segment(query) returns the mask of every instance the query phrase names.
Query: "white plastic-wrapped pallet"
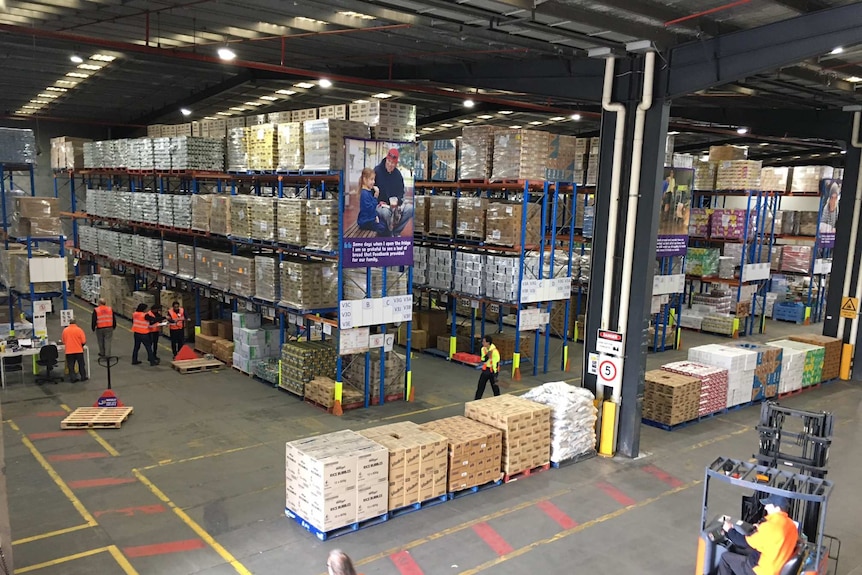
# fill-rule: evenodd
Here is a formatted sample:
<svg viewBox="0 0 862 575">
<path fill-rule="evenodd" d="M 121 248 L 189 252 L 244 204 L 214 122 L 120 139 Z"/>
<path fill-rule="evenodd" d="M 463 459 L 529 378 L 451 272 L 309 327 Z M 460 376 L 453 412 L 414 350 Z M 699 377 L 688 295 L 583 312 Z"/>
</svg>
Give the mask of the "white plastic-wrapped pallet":
<svg viewBox="0 0 862 575">
<path fill-rule="evenodd" d="M 551 407 L 551 453 L 550 460 L 555 463 L 563 462 L 595 449 L 596 443 L 595 429 L 597 418 L 597 410 L 593 402 L 595 397 L 589 390 L 571 385 L 561 381 L 546 383 L 527 392 L 522 397 Z"/>
</svg>

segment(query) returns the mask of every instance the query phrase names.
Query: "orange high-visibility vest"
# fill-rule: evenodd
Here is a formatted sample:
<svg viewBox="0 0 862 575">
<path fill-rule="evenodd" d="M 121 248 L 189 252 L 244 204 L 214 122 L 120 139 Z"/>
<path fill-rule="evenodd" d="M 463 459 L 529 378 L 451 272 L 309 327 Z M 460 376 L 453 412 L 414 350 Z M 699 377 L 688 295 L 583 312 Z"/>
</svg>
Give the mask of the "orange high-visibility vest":
<svg viewBox="0 0 862 575">
<path fill-rule="evenodd" d="M 171 309 L 168 312 L 170 318 L 174 323 L 169 324 L 171 331 L 178 330 L 182 330 L 184 326 L 185 316 L 184 308 L 181 307 L 178 313 Z"/>
<path fill-rule="evenodd" d="M 132 330 L 134 333 L 145 334 L 149 333 L 150 331 L 149 323 L 146 318 L 144 312 L 133 312 L 133 323 Z"/>
<path fill-rule="evenodd" d="M 150 318 L 151 316 L 154 320 L 156 317 L 153 312 L 148 312 L 146 316 L 147 322 L 149 325 L 148 329 L 150 333 L 157 333 L 160 331 L 160 327 L 157 323 L 149 324 Z"/>
<path fill-rule="evenodd" d="M 96 326 L 98 328 L 109 328 L 113 327 L 113 312 L 111 308 L 105 305 L 106 306 L 99 306 L 95 308 L 95 312 L 97 317 Z"/>
</svg>

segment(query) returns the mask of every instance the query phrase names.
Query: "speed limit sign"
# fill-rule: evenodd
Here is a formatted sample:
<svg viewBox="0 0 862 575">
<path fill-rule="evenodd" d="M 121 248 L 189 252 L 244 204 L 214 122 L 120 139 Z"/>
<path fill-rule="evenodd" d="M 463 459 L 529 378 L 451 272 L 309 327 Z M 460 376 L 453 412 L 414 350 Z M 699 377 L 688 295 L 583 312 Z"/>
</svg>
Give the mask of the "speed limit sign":
<svg viewBox="0 0 862 575">
<path fill-rule="evenodd" d="M 622 359 L 612 356 L 602 354 L 599 358 L 598 367 L 598 375 L 599 383 L 606 386 L 612 386 L 616 384 L 620 381 L 622 372 Z"/>
</svg>

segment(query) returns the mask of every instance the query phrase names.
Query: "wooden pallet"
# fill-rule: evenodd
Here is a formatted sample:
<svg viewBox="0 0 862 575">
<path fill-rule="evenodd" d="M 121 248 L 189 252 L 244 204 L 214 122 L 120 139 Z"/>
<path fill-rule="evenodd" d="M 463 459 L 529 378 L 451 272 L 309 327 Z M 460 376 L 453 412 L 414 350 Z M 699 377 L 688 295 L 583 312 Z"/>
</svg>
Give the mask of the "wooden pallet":
<svg viewBox="0 0 862 575">
<path fill-rule="evenodd" d="M 509 474 L 505 474 L 503 480 L 504 483 L 507 483 L 515 481 L 519 479 L 528 477 L 534 474 L 546 471 L 550 468 L 550 462 L 538 466 L 515 473 Z"/>
<path fill-rule="evenodd" d="M 133 407 L 127 407 L 101 408 L 90 407 L 78 408 L 61 421 L 60 427 L 62 429 L 99 428 L 120 428 L 123 424 L 133 412 Z"/>
<path fill-rule="evenodd" d="M 172 361 L 171 366 L 182 374 L 184 374 L 211 371 L 225 367 L 225 364 L 218 360 L 201 358 L 202 359 Z"/>
</svg>

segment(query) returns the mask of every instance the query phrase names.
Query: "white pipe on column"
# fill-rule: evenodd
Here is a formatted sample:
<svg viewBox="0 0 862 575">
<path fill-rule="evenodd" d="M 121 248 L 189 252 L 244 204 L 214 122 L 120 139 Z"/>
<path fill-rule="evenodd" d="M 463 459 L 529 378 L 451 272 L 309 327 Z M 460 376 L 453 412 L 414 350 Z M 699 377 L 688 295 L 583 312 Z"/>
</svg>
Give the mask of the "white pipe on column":
<svg viewBox="0 0 862 575">
<path fill-rule="evenodd" d="M 636 224 L 640 191 L 640 174 L 644 144 L 645 115 L 652 105 L 654 77 L 655 53 L 651 51 L 645 54 L 644 81 L 642 96 L 637 108 L 634 132 L 629 193 L 628 195 L 624 251 L 622 266 L 621 290 L 618 331 L 628 334 L 629 308 L 631 294 L 632 270 L 636 237 Z M 614 400 L 618 402 L 620 390 L 615 388 Z"/>
<path fill-rule="evenodd" d="M 862 202 L 862 156 L 860 156 L 859 172 L 857 176 L 856 195 L 850 216 L 851 220 L 851 226 L 849 252 L 846 261 L 846 268 L 841 292 L 842 296 L 850 293 L 852 273 L 855 257 L 855 251 L 858 233 L 858 216 Z M 851 145 L 855 148 L 862 148 L 862 144 L 859 140 L 860 120 L 862 112 L 854 112 Z M 858 322 L 858 318 L 851 321 L 851 338 L 848 343 L 854 346 Z M 843 339 L 844 335 L 845 319 L 839 316 L 837 333 L 838 337 Z M 860 297 L 860 286 L 857 281 L 856 298 Z M 859 278 L 862 279 L 862 273 Z"/>
<path fill-rule="evenodd" d="M 613 260 L 616 253 L 616 244 L 615 239 L 619 206 L 620 186 L 625 128 L 625 104 L 611 102 L 613 86 L 615 58 L 611 57 L 606 60 L 602 102 L 602 109 L 616 114 L 616 123 L 614 141 L 612 171 L 608 218 L 607 242 L 603 274 L 604 279 L 600 325 L 602 329 L 608 329 L 613 295 Z"/>
</svg>

